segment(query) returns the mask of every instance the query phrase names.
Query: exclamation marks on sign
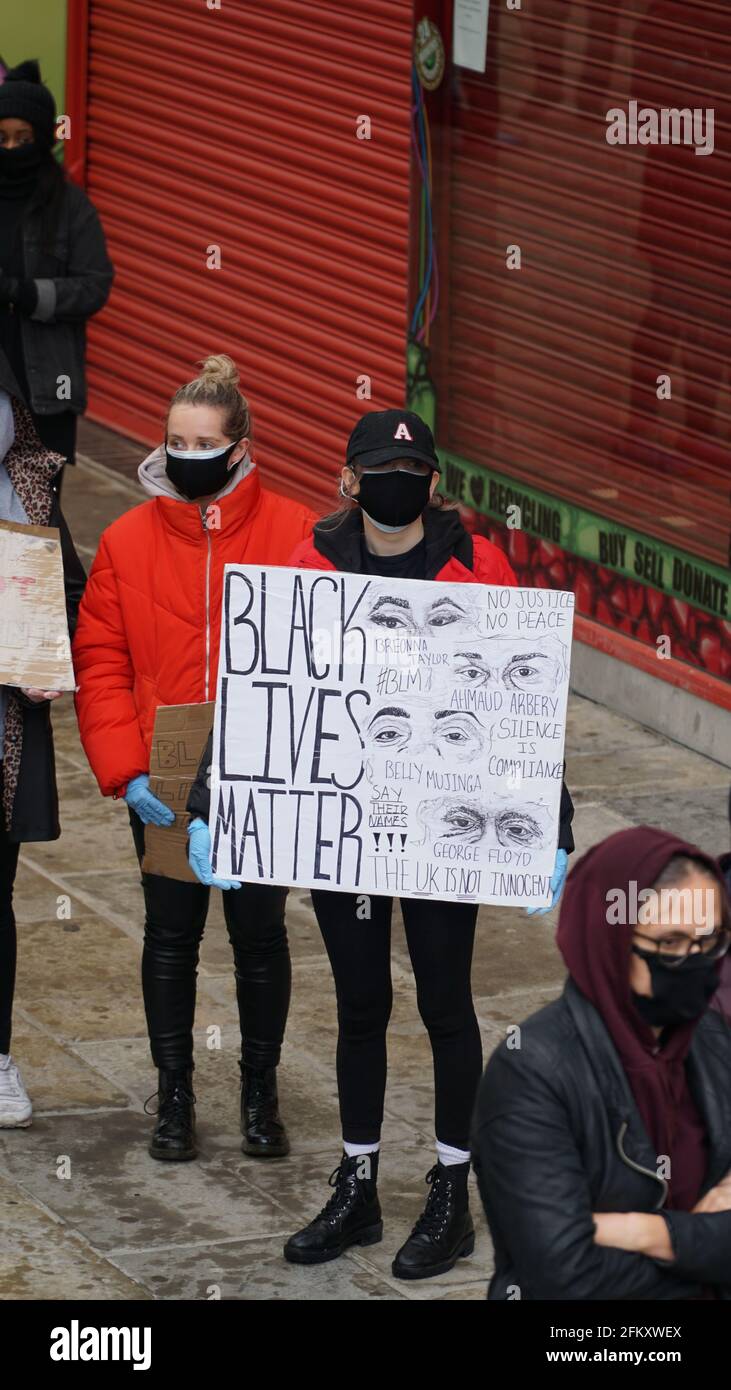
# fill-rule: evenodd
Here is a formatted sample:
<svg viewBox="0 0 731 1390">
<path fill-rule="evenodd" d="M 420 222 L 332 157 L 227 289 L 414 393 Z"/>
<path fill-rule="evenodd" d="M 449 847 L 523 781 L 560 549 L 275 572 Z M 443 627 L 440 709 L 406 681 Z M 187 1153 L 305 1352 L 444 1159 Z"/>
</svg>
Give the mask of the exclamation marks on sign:
<svg viewBox="0 0 731 1390">
<path fill-rule="evenodd" d="M 391 832 L 386 832 L 385 837 L 386 838 L 389 852 L 398 852 L 398 844 L 394 848 L 394 843 L 396 836 Z M 380 843 L 383 833 L 374 831 L 373 834 L 375 852 L 379 852 L 380 847 Z M 399 837 L 401 845 L 401 852 L 405 851 L 407 838 L 406 833 L 401 833 Z"/>
</svg>

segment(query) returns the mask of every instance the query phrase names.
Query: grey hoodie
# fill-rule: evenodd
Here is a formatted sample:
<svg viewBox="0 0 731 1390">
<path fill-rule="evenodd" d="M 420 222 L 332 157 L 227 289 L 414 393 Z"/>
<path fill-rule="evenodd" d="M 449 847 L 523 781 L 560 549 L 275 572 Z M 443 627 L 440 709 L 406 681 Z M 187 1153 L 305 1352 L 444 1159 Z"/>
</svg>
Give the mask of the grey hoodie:
<svg viewBox="0 0 731 1390">
<path fill-rule="evenodd" d="M 166 457 L 164 445 L 160 445 L 147 456 L 138 469 L 138 476 L 141 486 L 150 497 L 165 496 L 188 506 L 199 504 L 190 500 L 177 491 L 166 472 Z M 221 498 L 233 492 L 239 484 L 256 466 L 248 450 L 231 474 L 225 486 L 215 497 Z M 211 505 L 207 501 L 205 506 Z"/>
</svg>

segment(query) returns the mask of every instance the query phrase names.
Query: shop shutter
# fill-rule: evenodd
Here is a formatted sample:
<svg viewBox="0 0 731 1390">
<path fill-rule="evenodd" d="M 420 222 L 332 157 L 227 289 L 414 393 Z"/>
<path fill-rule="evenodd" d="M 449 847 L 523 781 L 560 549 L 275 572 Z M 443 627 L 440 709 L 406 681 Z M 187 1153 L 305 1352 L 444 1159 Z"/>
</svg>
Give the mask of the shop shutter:
<svg viewBox="0 0 731 1390">
<path fill-rule="evenodd" d="M 319 0 L 224 0 L 219 10 L 199 0 L 89 0 L 86 186 L 103 219 L 118 277 L 107 309 L 89 329 L 90 416 L 150 444 L 161 439 L 161 416 L 172 390 L 194 374 L 193 363 L 210 352 L 227 351 L 237 363 L 252 407 L 257 454 L 266 482 L 321 509 L 332 503 L 346 435 L 363 409 L 403 403 L 405 387 L 405 332 L 408 268 L 411 0 L 372 0 L 364 7 Z M 359 116 L 371 118 L 371 140 L 356 138 Z M 207 269 L 208 248 L 220 246 L 221 269 Z M 371 400 L 358 398 L 358 380 L 370 377 Z"/>
<path fill-rule="evenodd" d="M 441 349 L 439 442 L 455 452 L 722 565 L 728 563 L 730 522 L 728 449 L 731 440 L 729 215 L 731 211 L 728 140 L 730 119 L 731 7 L 727 3 L 544 0 L 519 12 L 491 4 L 486 73 L 454 69 L 447 184 L 442 193 L 450 265 L 441 274 L 448 307 Z M 606 113 L 635 99 L 641 108 L 715 108 L 715 153 L 703 157 L 684 147 L 612 147 L 606 143 Z M 521 246 L 522 269 L 506 270 L 506 249 Z M 657 399 L 657 378 L 671 375 L 672 399 Z"/>
</svg>

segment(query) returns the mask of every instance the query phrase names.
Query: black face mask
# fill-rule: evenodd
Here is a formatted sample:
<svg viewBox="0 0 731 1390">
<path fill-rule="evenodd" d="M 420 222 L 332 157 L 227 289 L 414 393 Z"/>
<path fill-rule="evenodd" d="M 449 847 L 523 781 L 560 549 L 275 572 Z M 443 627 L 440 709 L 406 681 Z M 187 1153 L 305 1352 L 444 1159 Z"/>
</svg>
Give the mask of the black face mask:
<svg viewBox="0 0 731 1390">
<path fill-rule="evenodd" d="M 653 992 L 651 997 L 631 993 L 633 1004 L 644 1021 L 653 1027 L 662 1027 L 686 1023 L 700 1017 L 719 985 L 719 962 L 699 954 L 691 955 L 681 964 L 674 967 L 666 964 L 655 955 L 633 946 L 633 951 L 646 962 L 650 971 Z"/>
<path fill-rule="evenodd" d="M 166 474 L 177 490 L 191 501 L 203 497 L 215 495 L 224 488 L 229 477 L 228 463 L 238 440 L 229 446 L 219 450 L 185 452 L 181 451 L 177 457 L 166 446 Z"/>
<path fill-rule="evenodd" d="M 0 146 L 0 195 L 4 201 L 13 200 L 20 202 L 29 199 L 35 193 L 40 175 L 43 151 L 35 142 L 8 149 Z"/>
<path fill-rule="evenodd" d="M 23 180 L 36 171 L 40 166 L 43 154 L 41 147 L 35 141 L 10 148 L 0 147 L 0 177 L 10 181 Z"/>
<path fill-rule="evenodd" d="M 359 479 L 359 492 L 356 499 L 367 516 L 379 529 L 397 531 L 412 523 L 421 515 L 429 500 L 431 473 L 424 475 L 401 470 L 390 472 L 381 472 L 362 475 Z"/>
</svg>

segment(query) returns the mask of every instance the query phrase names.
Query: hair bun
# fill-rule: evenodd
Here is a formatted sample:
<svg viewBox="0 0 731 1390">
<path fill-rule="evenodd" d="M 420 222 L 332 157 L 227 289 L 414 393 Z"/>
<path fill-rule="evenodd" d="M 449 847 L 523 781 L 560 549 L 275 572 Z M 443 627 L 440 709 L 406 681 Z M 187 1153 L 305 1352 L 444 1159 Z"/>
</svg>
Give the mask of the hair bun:
<svg viewBox="0 0 731 1390">
<path fill-rule="evenodd" d="M 234 387 L 238 387 L 239 373 L 231 357 L 225 354 L 210 355 L 201 362 L 197 364 L 200 368 L 200 379 Z"/>
</svg>

